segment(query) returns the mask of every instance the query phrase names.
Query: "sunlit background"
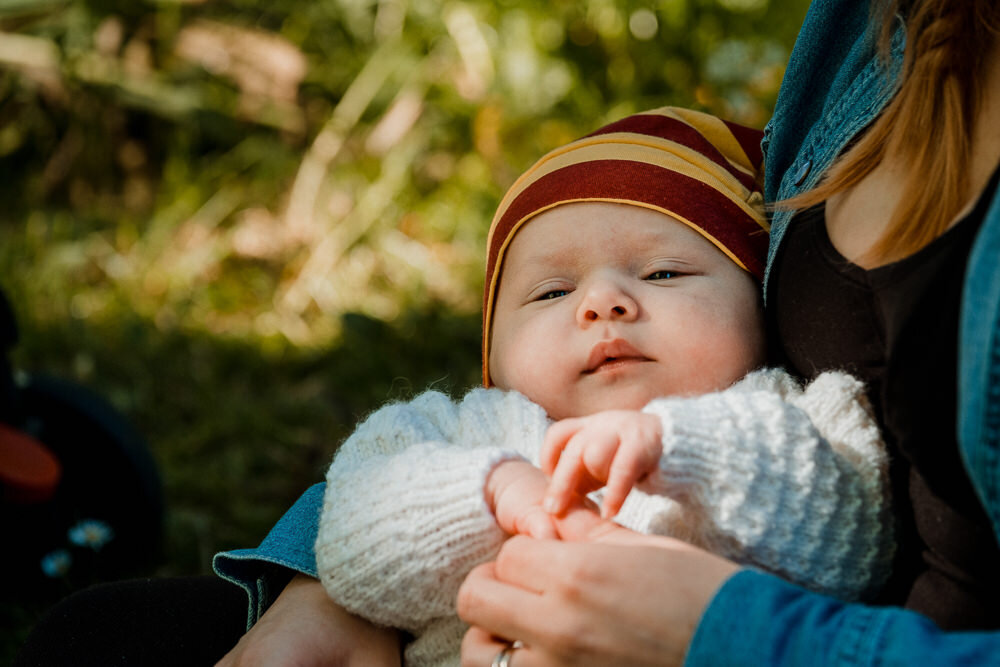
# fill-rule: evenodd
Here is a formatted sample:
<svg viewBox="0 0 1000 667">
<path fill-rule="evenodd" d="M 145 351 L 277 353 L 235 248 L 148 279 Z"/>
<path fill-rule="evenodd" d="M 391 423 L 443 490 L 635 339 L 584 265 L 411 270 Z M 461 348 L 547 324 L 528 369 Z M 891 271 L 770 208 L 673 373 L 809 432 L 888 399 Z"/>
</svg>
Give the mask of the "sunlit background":
<svg viewBox="0 0 1000 667">
<path fill-rule="evenodd" d="M 455 393 L 477 381 L 481 256 L 492 209 L 513 179 L 542 153 L 621 116 L 664 104 L 694 106 L 755 127 L 765 124 L 808 0 L 508 0 L 504 2 L 408 0 L 4 0 L 0 5 L 0 284 L 13 305 L 21 334 L 11 356 L 18 372 L 62 377 L 98 392 L 137 428 L 158 466 L 166 501 L 165 540 L 154 561 L 120 575 L 207 573 L 214 551 L 255 544 L 292 500 L 321 475 L 337 444 L 359 417 L 385 400 L 407 397 L 431 384 Z M 51 598 L 82 584 L 76 580 L 34 601 L 2 604 L 0 622 L 7 652 Z"/>
</svg>

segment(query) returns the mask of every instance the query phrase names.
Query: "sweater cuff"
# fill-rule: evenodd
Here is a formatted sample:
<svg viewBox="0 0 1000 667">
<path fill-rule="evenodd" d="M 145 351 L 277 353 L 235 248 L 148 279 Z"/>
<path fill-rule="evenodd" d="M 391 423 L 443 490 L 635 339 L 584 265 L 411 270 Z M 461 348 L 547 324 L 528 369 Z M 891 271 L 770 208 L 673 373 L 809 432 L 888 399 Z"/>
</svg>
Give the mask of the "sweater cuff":
<svg viewBox="0 0 1000 667">
<path fill-rule="evenodd" d="M 654 400 L 643 408 L 641 412 L 661 419 L 662 451 L 659 462 L 655 469 L 638 484 L 638 488 L 648 494 L 675 498 L 679 496 L 692 497 L 700 497 L 713 474 L 713 466 L 708 454 L 700 445 L 716 446 L 716 442 L 692 442 L 689 434 L 679 434 L 677 430 L 679 426 L 673 412 L 680 406 L 677 399 L 668 398 Z"/>
</svg>

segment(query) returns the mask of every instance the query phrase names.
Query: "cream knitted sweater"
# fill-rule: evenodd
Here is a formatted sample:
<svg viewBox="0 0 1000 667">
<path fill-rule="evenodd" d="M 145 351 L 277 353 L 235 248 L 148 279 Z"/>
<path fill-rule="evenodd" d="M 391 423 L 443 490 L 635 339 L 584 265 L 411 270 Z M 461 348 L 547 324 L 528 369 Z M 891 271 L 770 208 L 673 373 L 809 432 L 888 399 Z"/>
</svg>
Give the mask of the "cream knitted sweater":
<svg viewBox="0 0 1000 667">
<path fill-rule="evenodd" d="M 769 570 L 801 585 L 846 599 L 856 599 L 875 593 L 888 575 L 894 550 L 885 451 L 859 381 L 842 373 L 825 373 L 803 390 L 783 370 L 756 371 L 725 391 L 699 396 L 652 400 L 643 410 L 663 420 L 664 450 L 658 472 L 632 491 L 616 520 L 633 530 L 682 538 L 739 562 Z M 406 630 L 416 638 L 406 647 L 406 665 L 458 665 L 460 643 L 466 628 L 455 614 L 455 598 L 461 582 L 474 566 L 494 558 L 507 535 L 498 528 L 484 500 L 484 481 L 494 466 L 507 459 L 525 459 L 535 463 L 549 421 L 543 410 L 518 393 L 476 388 L 457 403 L 440 393 L 428 391 L 408 403 L 389 404 L 371 415 L 341 447 L 329 470 L 321 522 L 315 549 L 320 580 L 339 605 L 376 623 Z"/>
</svg>

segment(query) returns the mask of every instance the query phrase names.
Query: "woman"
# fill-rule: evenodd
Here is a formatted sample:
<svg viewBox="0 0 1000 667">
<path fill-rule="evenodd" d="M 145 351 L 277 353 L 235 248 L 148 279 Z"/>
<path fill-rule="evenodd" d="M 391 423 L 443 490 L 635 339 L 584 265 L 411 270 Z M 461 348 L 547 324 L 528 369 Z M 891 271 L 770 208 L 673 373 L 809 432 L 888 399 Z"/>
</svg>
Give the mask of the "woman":
<svg viewBox="0 0 1000 667">
<path fill-rule="evenodd" d="M 597 542 L 561 543 L 511 539 L 496 562 L 470 574 L 460 596 L 460 613 L 473 625 L 463 647 L 463 664 L 553 665 L 558 664 L 815 664 L 824 657 L 830 664 L 994 664 L 1000 661 L 997 564 L 1000 527 L 1000 239 L 1000 196 L 997 192 L 1000 134 L 1000 5 L 990 0 L 914 0 L 900 3 L 907 36 L 893 11 L 861 0 L 815 0 L 802 30 L 765 140 L 769 201 L 791 200 L 774 216 L 766 295 L 776 353 L 804 377 L 830 367 L 846 367 L 864 376 L 898 466 L 894 481 L 904 538 L 893 584 L 884 599 L 920 612 L 845 604 L 800 590 L 768 575 L 746 571 L 690 547 L 611 534 Z M 871 34 L 883 26 L 885 58 L 876 55 Z M 523 640 L 517 650 L 502 638 Z M 598 588 L 584 599 L 580 590 Z"/>
<path fill-rule="evenodd" d="M 967 630 L 1000 628 L 997 533 L 1000 528 L 1000 363 L 1000 346 L 995 329 L 1000 313 L 1000 272 L 993 266 L 1000 250 L 1000 198 L 996 193 L 1000 140 L 1000 55 L 997 44 L 999 6 L 990 0 L 913 0 L 902 5 L 861 0 L 814 1 L 786 74 L 776 111 L 765 137 L 769 200 L 791 200 L 775 214 L 766 293 L 776 355 L 805 377 L 840 366 L 864 376 L 897 464 L 894 481 L 903 539 L 895 578 L 882 601 L 919 610 L 923 616 L 892 609 L 847 605 L 807 593 L 766 575 L 737 569 L 735 565 L 678 543 L 642 538 L 587 521 L 568 524 L 563 536 L 581 544 L 511 539 L 496 563 L 476 569 L 463 588 L 459 610 L 473 626 L 463 649 L 464 664 L 656 664 L 740 661 L 752 645 L 754 663 L 795 658 L 813 664 L 817 642 L 837 647 L 832 659 L 849 664 L 866 656 L 928 659 L 938 650 L 942 660 L 1000 658 L 1000 634 L 941 634 L 924 616 L 947 628 Z M 284 594 L 263 627 L 279 628 L 288 598 Z M 312 585 L 300 579 L 291 593 L 306 596 Z M 515 637 L 524 641 L 524 648 L 507 648 Z M 907 18 L 905 30 L 895 14 L 899 8 Z M 875 41 L 882 30 L 881 57 Z M 243 646 L 255 647 L 252 632 Z"/>
</svg>

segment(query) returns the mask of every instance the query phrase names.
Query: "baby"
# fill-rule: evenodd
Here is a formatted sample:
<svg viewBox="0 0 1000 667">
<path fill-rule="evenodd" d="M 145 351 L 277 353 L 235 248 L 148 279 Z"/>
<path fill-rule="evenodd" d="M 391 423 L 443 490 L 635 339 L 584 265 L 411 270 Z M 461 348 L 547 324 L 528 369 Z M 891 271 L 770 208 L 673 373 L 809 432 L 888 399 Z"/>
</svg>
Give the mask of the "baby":
<svg viewBox="0 0 1000 667">
<path fill-rule="evenodd" d="M 634 530 L 678 537 L 745 564 L 769 570 L 800 584 L 848 599 L 872 596 L 888 576 L 893 552 L 886 455 L 859 382 L 842 373 L 826 373 L 803 389 L 782 370 L 763 370 L 764 340 L 760 287 L 767 248 L 767 228 L 757 181 L 760 133 L 698 112 L 667 107 L 627 117 L 546 155 L 514 184 L 499 206 L 489 235 L 484 306 L 483 367 L 485 388 L 472 390 L 458 403 L 438 392 L 426 392 L 408 403 L 389 404 L 371 415 L 341 447 L 329 470 L 316 552 L 319 576 L 333 600 L 355 614 L 411 634 L 404 656 L 408 665 L 457 665 L 464 626 L 454 613 L 458 587 L 473 566 L 493 559 L 510 532 L 555 538 L 553 518 L 589 491 L 603 514 Z"/>
</svg>

